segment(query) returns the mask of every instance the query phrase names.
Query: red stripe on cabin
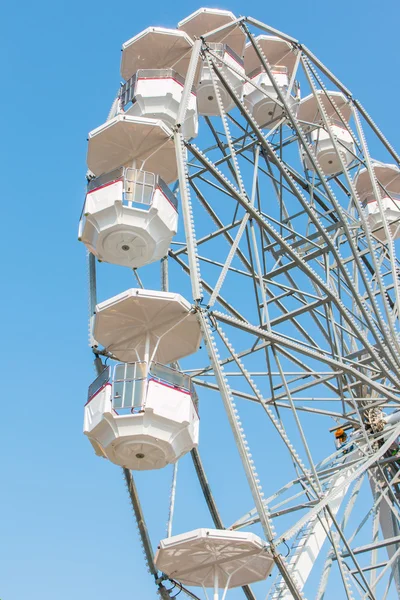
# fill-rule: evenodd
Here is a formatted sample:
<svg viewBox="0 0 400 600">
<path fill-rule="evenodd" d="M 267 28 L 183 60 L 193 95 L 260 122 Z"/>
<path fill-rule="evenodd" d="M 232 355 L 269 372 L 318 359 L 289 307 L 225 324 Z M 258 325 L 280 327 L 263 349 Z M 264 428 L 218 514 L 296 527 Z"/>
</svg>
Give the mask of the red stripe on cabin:
<svg viewBox="0 0 400 600">
<path fill-rule="evenodd" d="M 119 181 L 123 182 L 123 178 L 122 177 L 117 179 L 102 185 L 89 191 L 87 194 L 88 195 L 94 192 L 107 187 Z"/>
<path fill-rule="evenodd" d="M 107 382 L 92 396 L 90 398 L 86 403 L 85 406 L 86 406 L 102 391 L 108 386 L 112 387 L 110 383 L 108 382 Z"/>
</svg>

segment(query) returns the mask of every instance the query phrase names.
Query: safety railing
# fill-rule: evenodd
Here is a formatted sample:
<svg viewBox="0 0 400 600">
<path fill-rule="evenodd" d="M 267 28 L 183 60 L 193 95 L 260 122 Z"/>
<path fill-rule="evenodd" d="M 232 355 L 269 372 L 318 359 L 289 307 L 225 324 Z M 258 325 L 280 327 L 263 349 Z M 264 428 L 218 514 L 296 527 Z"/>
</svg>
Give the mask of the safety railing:
<svg viewBox="0 0 400 600">
<path fill-rule="evenodd" d="M 156 182 L 156 175 L 152 173 L 138 170 L 139 169 L 126 168 L 124 174 L 124 194 L 123 203 L 127 203 L 129 207 L 134 203 L 147 205 L 151 205 L 154 193 Z"/>
<path fill-rule="evenodd" d="M 90 178 L 87 185 L 87 194 L 95 190 L 111 184 L 122 179 L 124 175 L 124 167 L 119 168 L 114 170 L 103 174 L 99 176 Z"/>
<path fill-rule="evenodd" d="M 231 56 L 232 59 L 241 66 L 244 67 L 244 62 L 242 58 L 228 45 L 224 43 L 218 42 L 208 42 L 207 45 L 208 49 L 215 55 L 223 60 L 225 53 Z"/>
<path fill-rule="evenodd" d="M 101 373 L 91 384 L 88 389 L 88 394 L 87 403 L 108 383 L 110 379 L 110 367 L 105 367 Z"/>
<path fill-rule="evenodd" d="M 143 361 L 133 363 L 119 363 L 115 365 L 111 382 L 112 388 L 112 408 L 120 414 L 126 411 L 132 413 L 144 410 L 145 406 L 147 385 L 149 381 L 156 381 L 162 384 L 189 394 L 193 397 L 193 384 L 189 376 L 173 368 L 154 362 L 149 364 Z M 93 382 L 89 387 L 88 394 L 88 402 L 111 380 L 111 371 L 110 367 L 106 367 L 98 377 Z"/>
<path fill-rule="evenodd" d="M 154 362 L 150 363 L 149 375 L 149 379 L 155 380 L 161 383 L 180 390 L 189 394 L 190 396 L 197 415 L 199 416 L 198 409 L 194 400 L 194 387 L 191 379 L 188 375 L 170 367 Z"/>
<path fill-rule="evenodd" d="M 138 362 L 134 363 L 123 363 L 117 364 L 114 368 L 112 387 L 112 405 L 115 410 L 128 409 L 133 412 L 145 409 L 146 392 L 148 381 L 156 381 L 160 383 L 187 393 L 192 395 L 192 383 L 189 376 L 177 370 L 159 363 L 152 362 L 149 366 L 146 362 Z"/>
<path fill-rule="evenodd" d="M 177 199 L 164 181 L 157 175 L 153 173 L 132 168 L 125 167 L 121 167 L 112 171 L 90 179 L 87 186 L 87 193 L 95 191 L 119 181 L 123 181 L 123 204 L 129 206 L 133 204 L 138 204 L 151 206 L 155 191 L 158 187 L 163 194 L 176 210 L 178 209 Z"/>
<path fill-rule="evenodd" d="M 149 378 L 152 379 L 157 380 L 168 385 L 181 389 L 183 391 L 192 392 L 192 384 L 191 380 L 189 376 L 177 370 L 159 363 L 151 362 L 149 370 Z"/>
<path fill-rule="evenodd" d="M 172 79 L 178 83 L 183 87 L 185 82 L 185 79 L 173 69 L 139 69 L 121 88 L 120 95 L 121 107 L 124 108 L 130 103 L 134 103 L 137 90 L 137 85 L 139 80 L 153 79 Z M 194 93 L 194 86 L 192 89 Z M 161 96 L 161 89 L 160 94 Z"/>
<path fill-rule="evenodd" d="M 144 393 L 147 380 L 147 363 L 143 362 L 135 363 L 123 363 L 117 364 L 114 368 L 112 387 L 112 407 L 116 410 L 120 409 L 141 410 L 143 405 Z"/>
</svg>

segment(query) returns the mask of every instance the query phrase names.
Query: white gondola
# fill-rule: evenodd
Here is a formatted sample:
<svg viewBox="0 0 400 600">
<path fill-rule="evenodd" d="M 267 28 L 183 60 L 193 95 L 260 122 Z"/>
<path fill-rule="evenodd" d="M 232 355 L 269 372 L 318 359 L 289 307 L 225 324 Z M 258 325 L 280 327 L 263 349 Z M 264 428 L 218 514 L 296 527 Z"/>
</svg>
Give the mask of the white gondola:
<svg viewBox="0 0 400 600">
<path fill-rule="evenodd" d="M 246 75 L 252 80 L 244 84 L 244 103 L 259 125 L 267 129 L 272 127 L 284 114 L 284 108 L 278 97 L 276 90 L 269 76 L 265 71 L 252 44 L 248 43 L 245 49 L 244 60 Z M 288 104 L 295 115 L 297 113 L 300 97 L 299 85 L 294 81 L 290 94 L 288 94 L 289 87 L 296 60 L 296 53 L 294 48 L 287 42 L 275 36 L 260 35 L 256 39 L 271 68 L 275 81 L 285 96 Z"/>
<path fill-rule="evenodd" d="M 302 121 L 302 126 L 312 145 L 315 154 L 324 174 L 329 175 L 341 173 L 342 168 L 340 160 L 328 131 L 324 128 L 324 124 L 316 97 L 312 93 L 299 103 L 298 119 Z M 327 114 L 331 132 L 336 139 L 341 153 L 343 162 L 347 166 L 354 160 L 355 150 L 355 145 L 351 135 L 346 126 L 351 117 L 352 111 L 350 103 L 341 92 L 330 91 L 326 94 L 321 90 L 317 90 L 317 94 Z M 306 168 L 312 170 L 313 166 L 307 155 L 302 150 Z M 342 116 L 342 120 L 337 110 L 338 108 Z"/>
<path fill-rule="evenodd" d="M 179 294 L 137 289 L 131 289 L 98 305 L 96 309 L 94 328 L 94 338 L 117 358 L 126 362 L 115 367 L 111 383 L 110 372 L 103 372 L 90 387 L 88 401 L 85 407 L 84 432 L 89 438 L 97 454 L 107 458 L 114 463 L 130 469 L 144 470 L 161 468 L 175 461 L 197 445 L 199 433 L 199 419 L 193 402 L 190 378 L 177 370 L 164 366 L 196 351 L 199 347 L 201 336 L 196 315 L 192 313 L 190 304 Z"/>
<path fill-rule="evenodd" d="M 393 239 L 398 239 L 400 236 L 400 169 L 395 165 L 373 161 L 372 166 L 377 182 L 377 186 L 380 194 L 384 215 Z M 384 227 L 382 213 L 376 198 L 370 175 L 367 169 L 364 168 L 360 170 L 355 179 L 355 185 L 362 204 L 367 214 L 367 219 L 371 228 L 373 235 L 383 242 L 388 242 Z"/>
<path fill-rule="evenodd" d="M 161 259 L 166 255 L 173 237 L 177 231 L 178 222 L 177 201 L 167 185 L 157 175 L 135 169 L 121 168 L 93 179 L 89 183 L 83 213 L 79 226 L 79 238 L 99 260 L 132 268 L 136 268 Z"/>
<path fill-rule="evenodd" d="M 242 97 L 244 81 L 243 77 L 244 73 L 244 64 L 242 59 L 237 55 L 233 51 L 230 47 L 225 44 L 215 43 L 210 43 L 209 46 L 217 59 L 217 66 L 223 76 L 229 83 L 240 98 Z M 200 78 L 196 89 L 198 113 L 204 116 L 216 116 L 220 114 L 217 97 L 216 96 L 212 73 L 207 63 L 204 60 L 200 72 Z M 235 103 L 233 99 L 217 76 L 215 76 L 215 83 L 221 97 L 224 111 L 228 112 L 235 107 Z M 218 59 L 221 59 L 222 63 Z"/>
<path fill-rule="evenodd" d="M 132 116 L 148 117 L 162 120 L 171 129 L 175 126 L 193 43 L 189 36 L 182 31 L 153 27 L 145 30 L 124 44 L 122 48 L 121 75 L 126 79 L 126 83 L 122 86 L 121 103 L 122 107 L 132 104 L 126 112 Z M 184 137 L 188 139 L 197 136 L 198 130 L 198 121 L 196 99 L 193 89 L 189 97 L 185 120 L 181 126 Z"/>
<path fill-rule="evenodd" d="M 223 30 L 207 38 L 207 45 L 217 58 L 217 66 L 238 95 L 242 97 L 244 80 L 244 70 L 243 55 L 246 38 L 244 31 L 235 22 L 235 16 L 229 11 L 205 8 L 201 8 L 184 19 L 178 25 L 178 29 L 185 32 L 194 39 L 225 25 L 232 22 L 232 27 Z M 207 62 L 203 62 L 198 83 L 196 89 L 198 110 L 199 114 L 206 116 L 220 115 L 211 73 Z M 217 87 L 222 98 L 222 103 L 225 111 L 228 112 L 233 109 L 235 105 L 234 101 L 218 78 Z M 218 62 L 220 58 L 223 62 Z"/>
<path fill-rule="evenodd" d="M 93 382 L 89 389 L 88 401 L 85 407 L 84 432 L 89 438 L 97 455 L 108 459 L 115 464 L 134 470 L 144 470 L 159 469 L 177 460 L 198 445 L 199 433 L 199 418 L 193 400 L 190 378 L 182 373 L 168 367 L 154 363 L 137 362 L 132 364 L 120 363 L 115 366 L 112 381 L 109 367 Z"/>
<path fill-rule="evenodd" d="M 174 69 L 140 69 L 122 88 L 122 99 L 123 105 L 133 103 L 125 112 L 129 115 L 154 118 L 161 120 L 172 129 L 176 124 L 184 84 L 184 80 Z M 185 120 L 181 127 L 182 134 L 187 139 L 192 139 L 198 135 L 198 121 L 196 95 L 192 88 L 188 103 Z"/>
<path fill-rule="evenodd" d="M 89 133 L 88 145 L 87 164 L 91 172 L 97 176 L 110 172 L 122 166 L 138 168 L 157 174 L 168 184 L 177 179 L 177 169 L 174 143 L 172 137 L 172 132 L 163 121 L 149 118 L 137 117 L 124 114 L 120 114 Z"/>
<path fill-rule="evenodd" d="M 161 541 L 156 554 L 155 561 L 157 568 L 173 579 L 185 585 L 212 588 L 214 600 L 219 600 L 219 590 L 223 590 L 222 599 L 228 589 L 246 585 L 266 579 L 272 571 L 274 564 L 274 559 L 266 544 L 256 535 L 252 533 L 211 529 L 199 529 L 167 538 Z"/>
</svg>

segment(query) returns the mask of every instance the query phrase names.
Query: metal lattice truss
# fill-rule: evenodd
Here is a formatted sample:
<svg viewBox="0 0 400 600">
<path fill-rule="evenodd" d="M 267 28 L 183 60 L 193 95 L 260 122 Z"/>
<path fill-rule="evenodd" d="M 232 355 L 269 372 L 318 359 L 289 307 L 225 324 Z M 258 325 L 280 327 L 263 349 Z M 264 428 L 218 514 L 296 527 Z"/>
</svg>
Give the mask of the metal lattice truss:
<svg viewBox="0 0 400 600">
<path fill-rule="evenodd" d="M 399 272 L 392 226 L 383 218 L 384 242 L 375 234 L 356 189 L 355 180 L 361 169 L 367 169 L 379 207 L 384 216 L 383 196 L 391 197 L 374 174 L 373 159 L 400 162 L 397 154 L 358 101 L 304 45 L 250 17 L 237 19 L 275 88 L 277 113 L 266 128 L 258 124 L 226 77 L 227 64 L 207 42 L 214 31 L 195 42 L 174 135 L 179 178 L 180 209 L 185 235 L 169 251 L 170 290 L 180 285 L 174 274 L 183 270 L 190 278 L 194 309 L 198 315 L 204 338 L 203 351 L 180 366 L 193 377 L 202 408 L 202 396 L 217 392 L 221 396 L 255 506 L 227 527 L 260 527 L 276 562 L 276 576 L 267 597 L 274 600 L 293 598 L 391 598 L 400 593 L 400 555 L 398 459 L 392 451 L 400 432 L 400 423 L 387 417 L 400 408 Z M 199 144 L 184 140 L 180 129 L 199 60 L 206 61 L 212 72 L 220 116 L 202 118 Z M 250 449 L 251 419 L 239 415 L 255 404 L 267 436 L 274 436 L 273 455 L 288 475 L 286 484 L 266 497 Z M 256 37 L 260 32 L 275 35 L 289 43 L 296 59 L 288 90 L 279 87 Z M 325 129 L 341 166 L 339 174 L 325 176 L 310 136 L 313 127 Z M 150 568 L 157 581 L 162 598 L 174 596 L 152 562 L 151 548 L 132 475 L 125 473 Z M 302 122 L 288 100 L 296 80 L 301 82 L 302 96 L 313 95 L 321 116 L 319 125 Z M 191 456 L 216 528 L 224 528 L 197 450 Z M 353 142 L 351 162 L 345 161 L 343 144 L 338 140 L 327 106 L 331 107 Z M 345 118 L 330 91 L 342 92 L 351 108 L 351 119 Z M 334 452 L 334 431 L 341 428 L 348 433 L 347 444 Z M 236 106 L 228 115 L 224 111 L 221 91 L 227 92 Z M 243 591 L 248 599 L 257 597 L 247 586 Z M 330 585 L 337 593 L 329 596 Z"/>
</svg>

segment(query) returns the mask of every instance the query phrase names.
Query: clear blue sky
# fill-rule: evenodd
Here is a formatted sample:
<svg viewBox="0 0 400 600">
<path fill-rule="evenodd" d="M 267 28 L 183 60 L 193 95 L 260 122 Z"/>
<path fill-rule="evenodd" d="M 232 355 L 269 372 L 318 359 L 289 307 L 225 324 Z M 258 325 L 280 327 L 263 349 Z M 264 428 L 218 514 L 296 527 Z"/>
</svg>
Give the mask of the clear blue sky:
<svg viewBox="0 0 400 600">
<path fill-rule="evenodd" d="M 87 345 L 87 303 L 85 251 L 76 240 L 78 220 L 83 200 L 87 132 L 103 122 L 119 83 L 120 44 L 151 24 L 171 27 L 202 4 L 193 1 L 111 3 L 82 0 L 23 2 L 3 4 L 1 11 L 1 122 L 2 288 L 2 415 L 0 421 L 0 596 L 1 600 L 149 600 L 155 598 L 155 587 L 146 572 L 120 469 L 95 457 L 82 432 L 83 408 L 87 387 L 94 375 Z M 288 33 L 307 44 L 363 102 L 393 143 L 399 145 L 400 133 L 396 109 L 400 92 L 398 39 L 399 1 L 342 0 L 332 3 L 317 1 L 251 2 L 225 1 L 211 5 L 229 9 L 238 15 L 247 13 Z M 158 514 L 162 524 L 167 518 L 165 499 L 161 503 L 159 491 L 168 489 L 170 471 L 162 473 L 144 497 L 146 514 Z M 197 489 L 178 501 L 181 514 L 198 511 L 199 521 L 207 516 Z M 202 433 L 203 442 L 219 429 L 214 423 Z M 182 465 L 182 478 L 194 479 L 187 462 Z M 229 499 L 221 496 L 222 511 L 229 514 Z M 221 447 L 219 458 L 229 468 L 230 460 Z M 216 415 L 215 423 L 224 419 L 221 409 Z"/>
</svg>

